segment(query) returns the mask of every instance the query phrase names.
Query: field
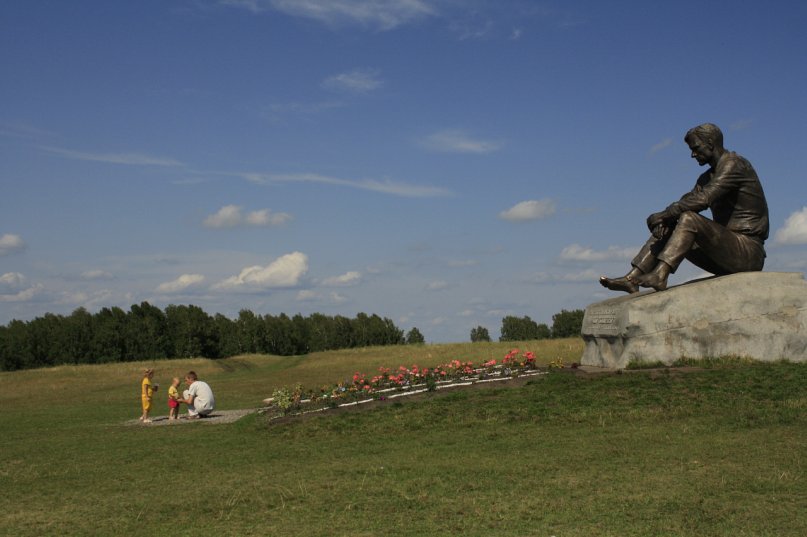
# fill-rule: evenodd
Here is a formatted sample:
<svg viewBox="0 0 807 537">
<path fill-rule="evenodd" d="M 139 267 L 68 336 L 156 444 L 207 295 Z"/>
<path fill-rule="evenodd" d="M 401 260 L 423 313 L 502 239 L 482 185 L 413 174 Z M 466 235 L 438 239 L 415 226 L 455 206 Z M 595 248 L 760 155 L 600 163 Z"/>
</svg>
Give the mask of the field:
<svg viewBox="0 0 807 537">
<path fill-rule="evenodd" d="M 264 416 L 251 415 L 232 424 L 189 423 L 168 428 L 124 424 L 139 415 L 139 371 L 152 366 L 161 385 L 156 411 L 165 414 L 164 391 L 172 377 L 193 369 L 213 386 L 221 410 L 257 407 L 276 387 L 298 383 L 312 387 L 385 366 L 434 365 L 456 358 L 477 361 L 501 357 L 514 345 L 494 343 L 390 347 L 321 353 L 299 357 L 245 356 L 220 361 L 188 360 L 67 367 L 0 374 L 0 536 L 85 535 L 449 536 L 644 536 L 667 535 L 728 536 L 807 536 L 807 366 L 789 363 L 757 364 L 723 361 L 703 369 L 634 371 L 618 375 L 587 375 L 568 370 L 556 371 L 516 387 L 495 387 L 435 394 L 413 401 L 375 403 L 371 408 L 269 424 Z M 583 346 L 578 339 L 520 343 L 518 348 L 535 352 L 543 364 L 559 357 L 570 363 L 579 358 Z"/>
</svg>

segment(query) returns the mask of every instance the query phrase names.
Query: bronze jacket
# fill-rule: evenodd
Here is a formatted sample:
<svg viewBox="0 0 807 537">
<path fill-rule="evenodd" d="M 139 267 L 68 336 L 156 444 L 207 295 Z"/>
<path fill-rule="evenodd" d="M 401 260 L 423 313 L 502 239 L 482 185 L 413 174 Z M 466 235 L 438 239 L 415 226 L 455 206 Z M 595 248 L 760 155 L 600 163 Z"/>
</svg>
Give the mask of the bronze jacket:
<svg viewBox="0 0 807 537">
<path fill-rule="evenodd" d="M 676 219 L 684 211 L 700 212 L 707 208 L 711 209 L 714 221 L 730 230 L 756 239 L 763 242 L 769 237 L 769 222 L 767 202 L 759 178 L 749 161 L 734 152 L 726 151 L 720 158 L 716 166 L 703 173 L 698 179 L 694 188 L 666 209 L 669 215 Z"/>
</svg>

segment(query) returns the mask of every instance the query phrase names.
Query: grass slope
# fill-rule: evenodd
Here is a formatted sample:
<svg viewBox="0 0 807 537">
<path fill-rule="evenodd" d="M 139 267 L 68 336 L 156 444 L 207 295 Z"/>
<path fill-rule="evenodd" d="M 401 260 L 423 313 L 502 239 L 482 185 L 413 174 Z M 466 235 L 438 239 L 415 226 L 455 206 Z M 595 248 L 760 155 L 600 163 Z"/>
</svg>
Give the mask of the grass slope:
<svg viewBox="0 0 807 537">
<path fill-rule="evenodd" d="M 373 372 L 378 366 L 433 365 L 455 358 L 476 360 L 502 357 L 511 345 L 479 344 L 367 349 L 288 358 L 249 356 L 214 362 L 205 360 L 70 367 L 0 374 L 0 420 L 2 448 L 0 463 L 0 535 L 129 535 L 145 532 L 156 535 L 397 536 L 536 536 L 647 535 L 807 536 L 805 461 L 807 450 L 807 366 L 792 364 L 730 364 L 691 373 L 645 372 L 593 377 L 556 372 L 515 388 L 496 387 L 435 395 L 420 401 L 386 402 L 366 411 L 325 415 L 272 426 L 257 414 L 230 425 L 190 424 L 172 427 L 123 426 L 123 422 L 139 415 L 139 367 L 156 364 L 160 384 L 192 367 L 211 383 L 223 410 L 256 406 L 276 387 L 300 382 L 309 386 L 334 381 L 358 371 Z M 546 361 L 562 356 L 569 363 L 581 355 L 579 340 L 521 343 Z"/>
</svg>

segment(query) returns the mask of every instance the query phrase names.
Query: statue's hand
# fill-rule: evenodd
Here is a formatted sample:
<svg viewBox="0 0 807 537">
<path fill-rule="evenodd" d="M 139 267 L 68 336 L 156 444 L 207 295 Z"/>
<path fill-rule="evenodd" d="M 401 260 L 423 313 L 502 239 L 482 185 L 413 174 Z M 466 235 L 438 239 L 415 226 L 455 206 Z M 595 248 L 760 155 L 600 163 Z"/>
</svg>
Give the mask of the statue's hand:
<svg viewBox="0 0 807 537">
<path fill-rule="evenodd" d="M 657 227 L 661 226 L 668 217 L 666 211 L 654 213 L 647 217 L 647 224 L 648 228 L 652 233 Z"/>
<path fill-rule="evenodd" d="M 669 228 L 663 224 L 659 224 L 651 230 L 653 237 L 660 240 L 669 233 Z"/>
</svg>

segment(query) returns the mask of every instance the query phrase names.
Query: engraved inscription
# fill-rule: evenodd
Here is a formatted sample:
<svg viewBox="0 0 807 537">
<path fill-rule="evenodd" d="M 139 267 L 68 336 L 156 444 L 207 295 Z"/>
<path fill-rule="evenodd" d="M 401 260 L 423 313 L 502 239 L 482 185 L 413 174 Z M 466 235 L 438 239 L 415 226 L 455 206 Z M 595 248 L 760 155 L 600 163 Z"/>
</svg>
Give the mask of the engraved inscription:
<svg viewBox="0 0 807 537">
<path fill-rule="evenodd" d="M 606 307 L 600 307 L 594 308 L 590 307 L 586 313 L 584 332 L 595 333 L 615 333 L 619 332 L 618 314 L 620 310 L 618 308 Z"/>
</svg>

